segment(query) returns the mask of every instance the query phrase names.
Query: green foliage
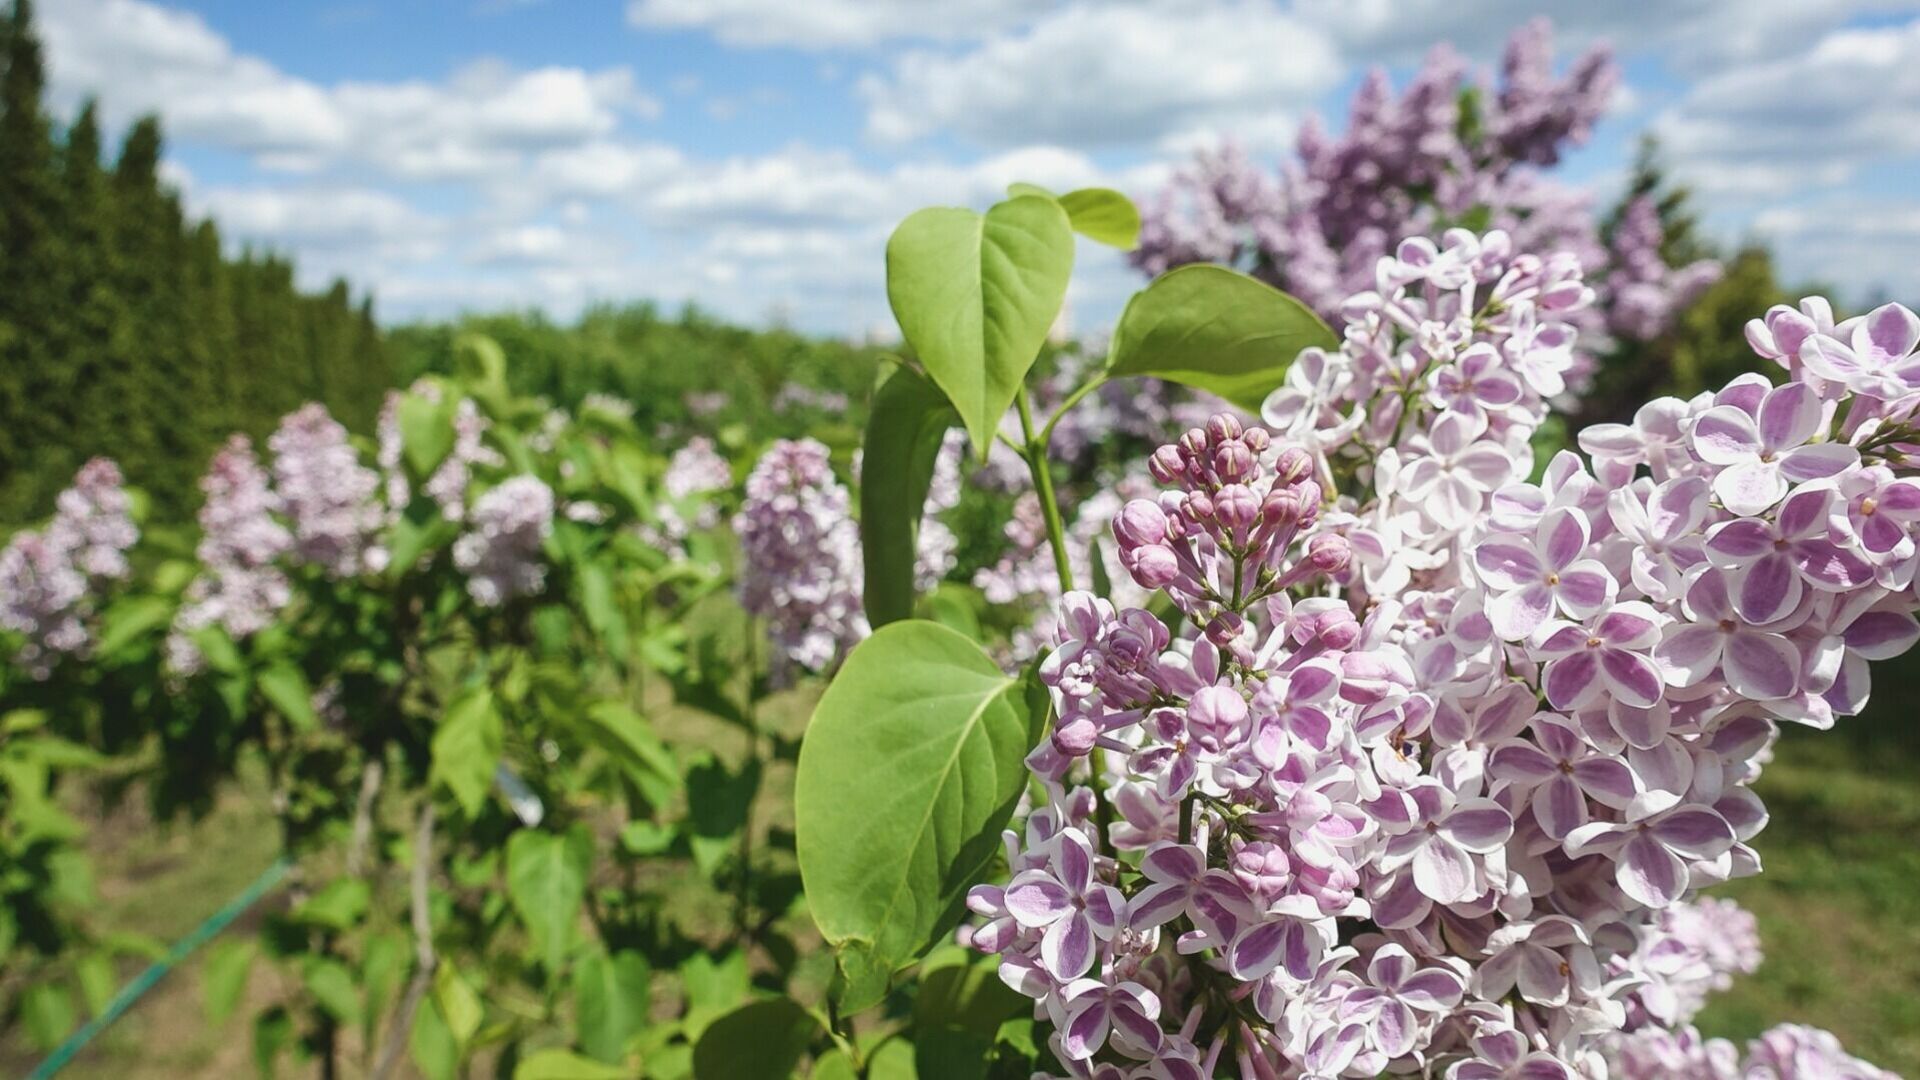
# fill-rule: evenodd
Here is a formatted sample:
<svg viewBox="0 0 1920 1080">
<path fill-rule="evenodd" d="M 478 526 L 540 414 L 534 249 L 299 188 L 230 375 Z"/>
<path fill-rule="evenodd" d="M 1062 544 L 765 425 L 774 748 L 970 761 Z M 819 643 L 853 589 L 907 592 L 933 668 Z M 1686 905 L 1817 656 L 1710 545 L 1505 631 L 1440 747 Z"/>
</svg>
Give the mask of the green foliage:
<svg viewBox="0 0 1920 1080">
<path fill-rule="evenodd" d="M 1107 371 L 1111 375 L 1149 375 L 1212 392 L 1244 408 L 1257 411 L 1266 394 L 1279 384 L 1285 371 L 1301 350 L 1310 347 L 1336 349 L 1339 340 L 1310 309 L 1286 294 L 1239 272 L 1197 263 L 1163 274 L 1129 301 L 1113 334 Z"/>
<path fill-rule="evenodd" d="M 1044 694 L 1031 679 L 1007 677 L 972 641 L 938 624 L 910 619 L 884 627 L 855 649 L 817 707 L 800 756 L 795 784 L 798 857 L 811 913 L 825 938 L 840 950 L 842 967 L 863 998 L 897 969 L 915 959 L 957 919 L 965 889 L 990 856 L 1025 782 L 1024 757 L 1037 738 L 1046 713 Z"/>
<path fill-rule="evenodd" d="M 929 376 L 953 404 L 980 460 L 984 461 L 995 431 L 1023 384 L 1060 310 L 1073 263 L 1073 243 L 1068 215 L 1056 201 L 1023 194 L 998 204 L 983 215 L 960 208 L 933 208 L 914 213 L 894 231 L 887 248 L 887 296 L 904 335 Z"/>
<path fill-rule="evenodd" d="M 724 1015 L 708 1026 L 696 1045 L 693 1059 L 695 1080 L 761 1080 L 765 1078 L 790 1076 L 821 1026 L 817 1018 L 789 998 L 776 998 L 748 1004 Z"/>
<path fill-rule="evenodd" d="M 212 222 L 191 222 L 159 174 L 163 140 L 151 117 L 131 125 L 116 158 L 106 161 L 96 106 L 85 104 L 62 133 L 45 111 L 45 71 L 29 3 L 17 3 L 0 30 L 6 51 L 0 94 L 0 324 L 0 521 L 19 522 L 42 515 L 77 467 L 95 454 L 116 458 L 131 481 L 151 493 L 160 518 L 185 520 L 199 501 L 194 482 L 209 452 L 234 429 L 260 439 L 286 411 L 316 399 L 352 428 L 367 430 L 393 377 L 369 305 L 355 304 L 343 282 L 318 295 L 301 292 L 288 261 L 256 252 L 229 259 Z"/>
<path fill-rule="evenodd" d="M 860 480 L 860 518 L 864 578 L 863 599 L 869 623 L 877 627 L 912 616 L 915 600 L 915 570 L 919 528 L 929 487 L 945 432 L 959 419 L 944 394 L 916 370 L 900 366 L 876 389 L 867 424 Z"/>
</svg>

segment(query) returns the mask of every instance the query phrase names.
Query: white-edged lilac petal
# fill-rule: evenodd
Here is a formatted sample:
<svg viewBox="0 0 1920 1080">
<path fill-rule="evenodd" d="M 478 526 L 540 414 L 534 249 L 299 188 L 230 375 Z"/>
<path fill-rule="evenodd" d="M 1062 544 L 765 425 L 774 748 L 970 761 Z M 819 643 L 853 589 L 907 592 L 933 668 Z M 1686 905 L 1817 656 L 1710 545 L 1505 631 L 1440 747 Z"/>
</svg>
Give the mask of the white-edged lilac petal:
<svg viewBox="0 0 1920 1080">
<path fill-rule="evenodd" d="M 1417 1021 L 1410 1009 L 1399 1001 L 1389 999 L 1383 1002 L 1372 1022 L 1372 1037 L 1375 1048 L 1390 1059 L 1404 1056 L 1413 1049 L 1417 1035 Z"/>
<path fill-rule="evenodd" d="M 1671 627 L 1654 652 L 1670 685 L 1683 688 L 1697 685 L 1712 675 L 1719 668 L 1726 635 L 1715 626 L 1684 622 Z"/>
<path fill-rule="evenodd" d="M 1478 895 L 1473 864 L 1466 852 L 1443 838 L 1431 837 L 1416 852 L 1411 862 L 1415 883 L 1423 894 L 1438 903 L 1451 904 L 1471 899 Z"/>
<path fill-rule="evenodd" d="M 1535 547 L 1544 566 L 1549 569 L 1564 568 L 1580 557 L 1588 544 L 1589 530 L 1585 516 L 1578 510 L 1570 507 L 1559 507 L 1544 515 L 1535 533 Z"/>
<path fill-rule="evenodd" d="M 1757 457 L 1763 445 L 1753 417 L 1736 407 L 1722 405 L 1706 410 L 1695 422 L 1691 437 L 1693 448 L 1700 458 L 1710 464 L 1724 466 L 1731 465 Z"/>
<path fill-rule="evenodd" d="M 1465 799 L 1457 804 L 1440 825 L 1439 834 L 1465 850 L 1479 854 L 1487 854 L 1500 848 L 1512 836 L 1513 822 L 1508 811 L 1493 799 Z"/>
<path fill-rule="evenodd" d="M 1778 634 L 1744 631 L 1728 635 L 1722 663 L 1729 687 L 1742 696 L 1757 701 L 1776 700 L 1790 696 L 1795 692 L 1801 661 L 1798 651 L 1788 639 Z"/>
<path fill-rule="evenodd" d="M 1586 824 L 1589 819 L 1587 799 L 1570 775 L 1560 774 L 1533 792 L 1532 799 L 1533 814 L 1542 831 L 1551 839 L 1559 842 L 1575 829 Z"/>
<path fill-rule="evenodd" d="M 1009 914 L 1022 925 L 1032 928 L 1049 926 L 1067 914 L 1072 909 L 1072 895 L 1048 872 L 1041 870 L 1027 870 L 1015 876 L 1005 890 L 1004 901 Z"/>
<path fill-rule="evenodd" d="M 1557 1008 L 1567 1003 L 1570 990 L 1570 980 L 1561 968 L 1561 956 L 1548 949 L 1523 945 L 1518 947 L 1521 954 L 1516 980 L 1521 996 L 1533 1004 Z"/>
<path fill-rule="evenodd" d="M 1494 589 L 1513 589 L 1540 582 L 1545 574 L 1545 569 L 1531 547 L 1514 538 L 1501 537 L 1484 541 L 1474 549 L 1475 566 L 1483 583 Z"/>
<path fill-rule="evenodd" d="M 1650 832 L 1664 846 L 1682 855 L 1696 859 L 1712 859 L 1725 852 L 1736 840 L 1730 825 L 1717 813 L 1705 806 L 1687 805 L 1673 809 L 1662 815 L 1650 828 Z"/>
<path fill-rule="evenodd" d="M 1854 553 L 1825 538 L 1802 540 L 1794 544 L 1789 557 L 1793 566 L 1806 581 L 1817 589 L 1835 591 L 1862 587 L 1874 579 L 1871 565 Z"/>
<path fill-rule="evenodd" d="M 1563 609 L 1575 619 L 1587 619 L 1614 603 L 1618 588 L 1618 579 L 1596 560 L 1579 560 L 1559 571 L 1554 595 Z"/>
<path fill-rule="evenodd" d="M 1150 846 L 1141 860 L 1141 870 L 1149 879 L 1157 882 L 1188 883 L 1201 876 L 1206 868 L 1204 858 L 1198 849 L 1192 845 L 1161 841 Z"/>
<path fill-rule="evenodd" d="M 1096 955 L 1095 936 L 1090 921 L 1078 912 L 1059 919 L 1048 927 L 1041 939 L 1041 957 L 1044 968 L 1057 980 L 1064 983 L 1080 977 L 1092 967 Z"/>
<path fill-rule="evenodd" d="M 1573 777 L 1587 795 L 1601 803 L 1617 809 L 1626 807 L 1639 792 L 1638 784 L 1630 768 L 1617 757 L 1595 755 L 1572 764 Z"/>
<path fill-rule="evenodd" d="M 1879 661 L 1895 658 L 1907 652 L 1916 642 L 1920 642 L 1920 621 L 1906 611 L 1869 611 L 1854 619 L 1841 634 L 1846 648 L 1869 660 Z"/>
<path fill-rule="evenodd" d="M 1093 886 L 1084 897 L 1085 912 L 1096 935 L 1103 940 L 1110 940 L 1125 922 L 1127 902 L 1123 894 L 1113 886 L 1099 883 Z"/>
<path fill-rule="evenodd" d="M 1594 854 L 1611 855 L 1619 851 L 1629 839 L 1628 827 L 1609 822 L 1591 822 L 1572 831 L 1563 842 L 1563 849 L 1569 857 L 1579 858 Z"/>
<path fill-rule="evenodd" d="M 1631 747 L 1643 750 L 1659 745 L 1666 737 L 1671 727 L 1671 708 L 1664 700 L 1651 708 L 1639 708 L 1617 701 L 1608 702 L 1608 724 L 1615 733 Z"/>
<path fill-rule="evenodd" d="M 1496 779 L 1531 784 L 1543 783 L 1558 773 L 1558 764 L 1539 748 L 1525 741 L 1515 740 L 1503 743 L 1493 749 L 1488 759 L 1488 770 Z"/>
<path fill-rule="evenodd" d="M 1915 351 L 1916 345 L 1920 345 L 1920 315 L 1897 303 L 1886 303 L 1870 311 L 1854 329 L 1852 343 L 1856 351 L 1890 359 L 1904 358 Z"/>
<path fill-rule="evenodd" d="M 1103 988 L 1090 991 L 1070 1004 L 1065 1026 L 1061 1033 L 1062 1050 L 1070 1060 L 1083 1061 L 1091 1059 L 1105 1043 L 1110 1029 L 1111 1012 Z"/>
<path fill-rule="evenodd" d="M 1592 650 L 1583 650 L 1550 662 L 1545 669 L 1544 687 L 1549 702 L 1557 709 L 1569 710 L 1583 707 L 1598 697 L 1603 687 L 1599 661 Z"/>
<path fill-rule="evenodd" d="M 1054 866 L 1059 882 L 1076 895 L 1085 893 L 1093 880 L 1093 853 L 1090 843 L 1078 829 L 1066 829 L 1057 834 Z"/>
<path fill-rule="evenodd" d="M 1668 620 L 1650 605 L 1640 601 L 1630 601 L 1613 606 L 1594 624 L 1593 635 L 1614 649 L 1623 650 L 1651 649 L 1660 639 L 1662 628 Z"/>
<path fill-rule="evenodd" d="M 1729 521 L 1715 529 L 1707 537 L 1706 549 L 1710 559 L 1717 566 L 1724 568 L 1743 566 L 1773 550 L 1775 537 L 1762 521 L 1748 519 Z"/>
<path fill-rule="evenodd" d="M 1780 474 L 1794 484 L 1835 476 L 1860 462 L 1859 452 L 1848 444 L 1827 442 L 1801 446 L 1781 456 L 1778 463 Z"/>
<path fill-rule="evenodd" d="M 1607 689 L 1628 705 L 1643 708 L 1651 707 L 1661 698 L 1663 691 L 1663 679 L 1659 666 L 1647 656 L 1621 649 L 1611 648 L 1600 650 L 1599 669 Z"/>
<path fill-rule="evenodd" d="M 1248 982 L 1256 981 L 1282 964 L 1293 941 L 1291 936 L 1297 920 L 1283 918 L 1254 924 L 1243 930 L 1227 948 L 1225 957 L 1229 971 L 1235 978 Z"/>
<path fill-rule="evenodd" d="M 1457 1006 L 1465 992 L 1465 984 L 1458 974 L 1441 967 L 1429 967 L 1412 974 L 1399 984 L 1396 991 L 1398 997 L 1412 1008 L 1425 1012 L 1442 1012 Z"/>
<path fill-rule="evenodd" d="M 1821 417 L 1821 402 L 1813 388 L 1804 383 L 1792 382 L 1782 385 L 1769 392 L 1761 405 L 1756 426 L 1760 437 L 1767 450 L 1780 450 L 1799 446 L 1813 437 L 1819 428 Z"/>
<path fill-rule="evenodd" d="M 1686 865 L 1664 845 L 1647 833 L 1639 832 L 1619 852 L 1616 874 L 1616 882 L 1627 896 L 1649 908 L 1664 909 L 1683 896 L 1689 886 L 1689 875 Z"/>
<path fill-rule="evenodd" d="M 1163 882 L 1148 885 L 1128 901 L 1127 923 L 1134 931 L 1141 931 L 1161 925 L 1183 913 L 1188 905 L 1189 887 L 1182 883 Z"/>
<path fill-rule="evenodd" d="M 1788 494 L 1789 486 L 1776 463 L 1753 459 L 1734 464 L 1726 468 L 1714 478 L 1713 491 L 1730 512 L 1745 516 L 1759 515 Z"/>
<path fill-rule="evenodd" d="M 1507 641 L 1523 641 L 1548 620 L 1553 611 L 1554 592 L 1548 585 L 1536 583 L 1499 594 L 1486 605 L 1486 614 L 1496 636 Z"/>
<path fill-rule="evenodd" d="M 1804 591 L 1802 577 L 1785 555 L 1773 554 L 1754 561 L 1736 580 L 1735 595 L 1735 609 L 1744 620 L 1755 625 L 1762 625 L 1782 619 L 1798 605 Z"/>
</svg>

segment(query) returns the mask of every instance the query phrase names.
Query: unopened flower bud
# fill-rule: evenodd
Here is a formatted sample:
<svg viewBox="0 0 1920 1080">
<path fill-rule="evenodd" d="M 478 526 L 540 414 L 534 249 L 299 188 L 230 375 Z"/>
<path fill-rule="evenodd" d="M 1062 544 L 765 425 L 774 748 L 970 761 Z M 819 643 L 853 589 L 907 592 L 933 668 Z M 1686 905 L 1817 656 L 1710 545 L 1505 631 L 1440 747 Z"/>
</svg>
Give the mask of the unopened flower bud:
<svg viewBox="0 0 1920 1080">
<path fill-rule="evenodd" d="M 1171 445 L 1160 446 L 1149 458 L 1148 463 L 1150 473 L 1158 483 L 1165 485 L 1178 485 L 1186 470 L 1185 461 L 1178 447 Z"/>
<path fill-rule="evenodd" d="M 1114 519 L 1113 530 L 1116 539 L 1123 549 L 1134 548 L 1138 546 L 1164 543 L 1167 538 L 1167 519 L 1158 504 L 1146 499 L 1135 499 L 1128 502 Z"/>
<path fill-rule="evenodd" d="M 1263 454 L 1269 447 L 1271 443 L 1271 436 L 1265 428 L 1259 427 L 1247 428 L 1240 439 L 1255 455 Z"/>
<path fill-rule="evenodd" d="M 1290 447 L 1280 453 L 1275 465 L 1277 483 L 1291 485 L 1297 483 L 1311 475 L 1314 467 L 1311 455 L 1297 447 Z"/>
<path fill-rule="evenodd" d="M 1308 559 L 1318 571 L 1331 576 L 1343 573 L 1350 565 L 1352 554 L 1350 545 L 1344 536 L 1329 533 L 1313 537 L 1308 544 Z"/>
<path fill-rule="evenodd" d="M 1209 447 L 1209 443 L 1206 431 L 1198 427 L 1187 430 L 1181 438 L 1179 445 L 1181 450 L 1194 457 L 1199 458 L 1206 454 Z"/>
<path fill-rule="evenodd" d="M 1245 627 L 1245 619 L 1236 612 L 1224 611 L 1211 619 L 1205 629 L 1206 637 L 1216 645 L 1224 649 L 1229 647 L 1239 638 Z"/>
<path fill-rule="evenodd" d="M 1216 513 L 1215 505 L 1212 499 L 1203 492 L 1193 492 L 1186 496 L 1182 509 L 1185 516 L 1192 521 L 1199 522 L 1213 521 Z"/>
<path fill-rule="evenodd" d="M 1213 454 L 1213 468 L 1224 483 L 1240 483 L 1251 477 L 1258 463 L 1252 451 L 1241 441 L 1224 442 Z"/>
<path fill-rule="evenodd" d="M 1236 530 L 1243 529 L 1252 525 L 1260 516 L 1260 503 L 1252 490 L 1244 485 L 1236 483 L 1223 487 L 1213 499 L 1214 515 L 1223 527 Z"/>
<path fill-rule="evenodd" d="M 1227 413 L 1216 413 L 1209 418 L 1206 428 L 1207 432 L 1217 442 L 1225 443 L 1238 440 L 1244 430 L 1237 418 Z"/>
<path fill-rule="evenodd" d="M 1052 735 L 1052 743 L 1059 752 L 1070 757 L 1081 757 L 1091 752 L 1099 733 L 1097 724 L 1092 718 L 1083 716 L 1067 720 L 1056 727 Z"/>
<path fill-rule="evenodd" d="M 1179 578 L 1180 572 L 1178 561 L 1172 550 L 1162 545 L 1147 545 L 1122 553 L 1122 562 L 1130 575 L 1142 587 L 1150 590 L 1163 588 Z"/>
</svg>

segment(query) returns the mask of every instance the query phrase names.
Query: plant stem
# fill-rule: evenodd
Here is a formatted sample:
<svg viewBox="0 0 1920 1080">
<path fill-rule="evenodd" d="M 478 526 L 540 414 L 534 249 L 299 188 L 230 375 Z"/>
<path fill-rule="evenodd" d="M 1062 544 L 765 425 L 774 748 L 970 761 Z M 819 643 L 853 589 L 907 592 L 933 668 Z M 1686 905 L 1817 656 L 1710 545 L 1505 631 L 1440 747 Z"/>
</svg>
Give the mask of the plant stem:
<svg viewBox="0 0 1920 1080">
<path fill-rule="evenodd" d="M 1096 374 L 1090 381 L 1075 389 L 1058 407 L 1041 430 L 1040 437 L 1043 443 L 1050 443 L 1051 436 L 1055 427 L 1066 414 L 1084 398 L 1098 389 L 1107 381 L 1105 372 Z"/>
<path fill-rule="evenodd" d="M 422 803 L 414 845 L 411 881 L 411 919 L 416 951 L 415 971 L 390 1028 L 377 1063 L 371 1075 L 372 1080 L 384 1080 L 394 1071 L 407 1044 L 417 1011 L 431 984 L 437 960 L 433 947 L 429 891 L 435 811 L 430 797 Z"/>
<path fill-rule="evenodd" d="M 1053 485 L 1048 458 L 1047 433 L 1036 436 L 1028 398 L 1024 386 L 1015 399 L 1026 447 L 1025 455 L 1042 509 L 1062 593 L 1074 590 L 1072 571 L 1065 540 L 1065 531 Z"/>
</svg>

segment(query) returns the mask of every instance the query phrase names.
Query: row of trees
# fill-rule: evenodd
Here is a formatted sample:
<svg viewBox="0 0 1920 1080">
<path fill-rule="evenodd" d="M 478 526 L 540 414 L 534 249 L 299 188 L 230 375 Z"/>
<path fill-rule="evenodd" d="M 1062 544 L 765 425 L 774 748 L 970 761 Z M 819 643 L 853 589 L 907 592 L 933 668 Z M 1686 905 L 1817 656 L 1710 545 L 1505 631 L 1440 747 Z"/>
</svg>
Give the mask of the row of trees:
<svg viewBox="0 0 1920 1080">
<path fill-rule="evenodd" d="M 235 429 L 259 436 L 304 400 L 320 400 L 352 427 L 367 429 L 392 378 L 368 301 L 355 302 L 344 281 L 317 295 L 299 290 L 289 261 L 251 253 L 230 260 L 214 222 L 188 220 L 177 195 L 159 176 L 163 140 L 157 119 L 142 119 L 127 130 L 116 157 L 104 155 L 102 124 L 91 102 L 63 127 L 47 112 L 44 62 L 28 0 L 18 0 L 0 26 L 0 156 L 0 521 L 23 521 L 41 514 L 81 461 L 100 453 L 116 458 L 168 517 L 184 517 L 196 502 L 193 480 L 217 441 Z"/>
</svg>

